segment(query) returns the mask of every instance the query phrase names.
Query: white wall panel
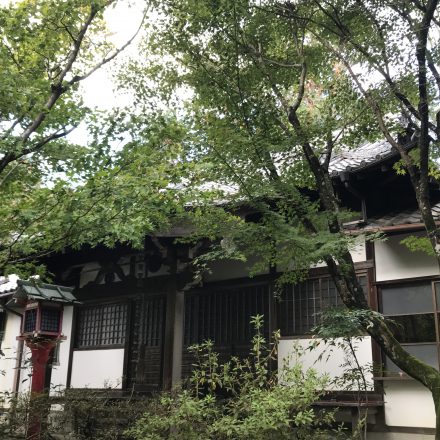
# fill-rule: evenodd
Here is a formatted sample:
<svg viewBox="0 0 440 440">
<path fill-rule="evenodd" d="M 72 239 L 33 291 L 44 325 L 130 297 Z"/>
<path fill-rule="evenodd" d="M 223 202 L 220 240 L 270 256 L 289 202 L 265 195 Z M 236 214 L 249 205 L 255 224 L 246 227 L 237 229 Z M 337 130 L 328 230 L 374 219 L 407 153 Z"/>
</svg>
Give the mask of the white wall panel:
<svg viewBox="0 0 440 440">
<path fill-rule="evenodd" d="M 69 359 L 69 355 L 71 340 L 72 328 L 73 306 L 66 306 L 63 311 L 62 334 L 66 339 L 60 342 L 59 353 L 59 365 L 53 366 L 51 376 L 51 391 L 52 393 L 55 386 L 58 391 L 66 387 L 67 379 L 67 374 Z"/>
<path fill-rule="evenodd" d="M 1 345 L 1 348 L 5 356 L 0 357 L 0 392 L 9 392 L 13 391 L 17 372 L 17 360 L 19 353 L 17 352 L 18 342 L 15 338 L 20 335 L 21 318 L 8 312 L 4 338 Z M 0 312 L 1 314 L 6 312 Z"/>
<path fill-rule="evenodd" d="M 385 406 L 385 421 L 388 426 L 409 427 L 435 428 L 435 413 L 434 404 L 430 392 L 424 387 L 416 382 L 412 381 L 405 381 L 385 382 L 384 386 L 385 396 L 384 394 Z"/>
<path fill-rule="evenodd" d="M 278 367 L 280 371 L 286 365 L 292 365 L 297 362 L 300 362 L 305 370 L 312 368 L 316 370 L 323 375 L 328 374 L 332 380 L 343 375 L 345 369 L 355 368 L 355 363 L 353 357 L 344 352 L 344 348 L 333 347 L 316 338 L 296 339 L 283 339 L 280 341 L 278 355 Z M 371 339 L 368 335 L 359 340 L 353 342 L 356 352 L 356 356 L 360 365 L 366 369 L 365 374 L 368 385 L 373 386 L 371 370 L 372 360 Z M 343 389 L 342 387 L 332 384 L 327 388 L 330 390 Z M 319 341 L 318 346 L 309 351 L 309 347 Z M 347 362 L 351 362 L 352 366 L 345 367 L 341 366 Z M 337 339 L 336 344 L 343 340 Z M 299 350 L 300 355 L 295 354 Z"/>
<path fill-rule="evenodd" d="M 435 258 L 423 252 L 411 252 L 407 247 L 400 243 L 405 238 L 410 234 L 400 234 L 402 235 L 390 236 L 384 241 L 378 241 L 374 243 L 375 250 L 376 272 L 376 280 L 381 281 L 403 279 L 425 276 L 438 275 L 440 272 Z M 420 236 L 420 234 L 411 234 L 416 235 Z"/>
<path fill-rule="evenodd" d="M 20 377 L 19 378 L 19 382 L 18 391 L 21 393 L 25 393 L 30 392 L 31 388 L 31 379 L 32 371 L 31 356 L 31 352 L 29 348 L 24 344 L 21 362 L 21 366 L 19 372 Z"/>
<path fill-rule="evenodd" d="M 73 352 L 72 374 L 71 381 L 71 387 L 76 388 L 103 388 L 107 387 L 116 388 L 121 388 L 122 384 L 124 353 L 124 349 L 103 349 L 99 350 L 81 350 Z"/>
</svg>

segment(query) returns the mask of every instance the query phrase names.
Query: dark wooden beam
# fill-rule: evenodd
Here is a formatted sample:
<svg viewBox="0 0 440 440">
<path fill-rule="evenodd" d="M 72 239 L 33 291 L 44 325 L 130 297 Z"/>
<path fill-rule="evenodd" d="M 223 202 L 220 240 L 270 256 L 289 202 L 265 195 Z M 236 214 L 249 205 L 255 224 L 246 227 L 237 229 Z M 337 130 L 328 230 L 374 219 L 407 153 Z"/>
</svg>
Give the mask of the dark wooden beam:
<svg viewBox="0 0 440 440">
<path fill-rule="evenodd" d="M 124 349 L 123 371 L 122 384 L 122 390 L 126 390 L 129 384 L 130 362 L 130 353 L 131 341 L 133 334 L 133 321 L 135 302 L 134 300 L 128 300 L 127 311 L 126 336 L 125 340 Z"/>
<path fill-rule="evenodd" d="M 163 357 L 163 390 L 170 390 L 172 386 L 174 340 L 174 327 L 176 315 L 177 285 L 177 258 L 175 246 L 170 243 L 168 250 L 168 254 L 170 265 L 170 276 L 167 283 L 166 303 L 165 331 Z"/>
<path fill-rule="evenodd" d="M 77 308 L 75 305 L 73 308 L 72 314 L 71 335 L 69 343 L 69 353 L 67 373 L 66 384 L 66 388 L 70 388 L 71 386 L 72 369 L 73 363 L 74 344 L 76 335 L 77 327 L 76 318 L 77 320 Z"/>
</svg>

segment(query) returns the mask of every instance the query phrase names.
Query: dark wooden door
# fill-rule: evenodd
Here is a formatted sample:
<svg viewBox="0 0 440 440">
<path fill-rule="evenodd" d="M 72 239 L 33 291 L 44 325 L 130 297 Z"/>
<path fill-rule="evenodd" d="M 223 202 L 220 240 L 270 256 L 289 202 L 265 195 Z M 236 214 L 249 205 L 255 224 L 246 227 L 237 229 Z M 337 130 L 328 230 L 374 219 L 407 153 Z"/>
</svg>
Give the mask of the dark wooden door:
<svg viewBox="0 0 440 440">
<path fill-rule="evenodd" d="M 166 301 L 166 296 L 151 296 L 143 295 L 135 300 L 133 313 L 132 336 L 129 349 L 129 369 L 128 386 L 138 391 L 156 391 L 160 389 L 162 385 L 163 355 Z"/>
</svg>

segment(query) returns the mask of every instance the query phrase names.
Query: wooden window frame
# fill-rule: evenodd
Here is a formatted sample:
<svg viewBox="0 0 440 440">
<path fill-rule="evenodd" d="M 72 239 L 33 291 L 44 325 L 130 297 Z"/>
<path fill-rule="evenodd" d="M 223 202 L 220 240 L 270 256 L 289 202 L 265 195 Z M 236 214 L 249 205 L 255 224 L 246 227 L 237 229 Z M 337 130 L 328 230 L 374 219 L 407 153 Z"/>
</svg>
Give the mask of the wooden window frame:
<svg viewBox="0 0 440 440">
<path fill-rule="evenodd" d="M 389 287 L 397 287 L 423 283 L 430 284 L 431 290 L 432 310 L 428 312 L 403 313 L 389 314 L 383 316 L 391 318 L 402 316 L 410 316 L 432 314 L 434 315 L 434 320 L 436 340 L 435 342 L 415 342 L 401 343 L 402 347 L 409 346 L 418 346 L 435 345 L 437 349 L 437 368 L 440 369 L 440 304 L 438 304 L 435 286 L 439 283 L 439 293 L 440 291 L 440 277 L 436 276 L 428 276 L 424 277 L 420 277 L 395 280 L 389 280 L 375 283 L 378 294 L 378 309 L 382 314 L 383 308 L 383 290 Z M 382 353 L 383 364 L 384 368 L 382 378 L 391 380 L 400 378 L 401 379 L 408 379 L 409 377 L 404 372 L 395 373 L 397 372 L 386 371 L 386 356 Z"/>
<path fill-rule="evenodd" d="M 110 302 L 103 302 L 86 304 L 78 307 L 75 314 L 75 322 L 76 320 L 73 351 L 88 351 L 92 350 L 121 349 L 126 347 L 127 338 L 129 337 L 129 303 L 126 301 L 114 301 Z M 104 311 L 99 318 L 96 331 L 97 335 L 96 337 L 99 341 L 99 343 L 90 343 L 89 345 L 79 344 L 79 341 L 82 334 L 80 327 L 81 323 L 81 314 L 88 309 L 95 310 L 103 309 L 112 306 L 119 306 L 119 320 L 123 322 L 119 325 L 119 330 L 115 330 L 114 332 L 118 331 L 122 334 L 118 337 L 123 341 L 118 343 L 107 344 L 103 343 Z M 90 332 L 90 328 L 86 330 Z"/>
<path fill-rule="evenodd" d="M 356 271 L 357 277 L 365 277 L 366 281 L 365 286 L 365 292 L 369 305 L 375 310 L 375 297 L 373 300 L 372 293 L 372 287 L 373 283 L 371 271 L 367 268 L 363 268 Z M 303 282 L 312 282 L 319 281 L 321 286 L 322 280 L 331 280 L 331 276 L 326 269 L 317 271 L 311 272 L 310 276 Z M 309 338 L 313 335 L 309 332 L 310 333 L 285 334 L 281 333 L 281 339 L 302 339 Z M 281 315 L 279 310 L 278 313 L 278 325 L 281 329 Z M 341 301 L 339 295 L 335 285 L 336 293 L 336 297 L 337 301 Z M 313 313 L 315 314 L 320 312 L 318 311 L 326 310 L 321 308 L 320 310 Z M 278 303 L 278 308 L 283 307 L 279 305 L 283 303 L 281 302 Z M 299 325 L 298 327 L 303 329 L 304 325 Z M 320 287 L 321 297 L 322 301 L 322 290 Z M 315 325 L 319 323 L 317 321 L 315 318 Z M 312 326 L 310 329 L 314 327 Z"/>
<path fill-rule="evenodd" d="M 216 345 L 250 344 L 252 333 L 249 324 L 240 319 L 254 306 L 258 308 L 257 304 L 247 303 L 246 298 L 253 293 L 258 295 L 259 306 L 267 306 L 268 312 L 270 308 L 270 297 L 272 293 L 272 280 L 268 276 L 258 280 L 227 280 L 227 282 L 211 283 L 200 289 L 194 289 L 185 295 L 185 310 L 184 317 L 183 346 L 186 347 L 197 344 L 209 339 L 213 340 Z M 270 334 L 271 316 L 264 316 L 264 332 Z M 222 334 L 219 339 L 203 333 L 216 333 L 218 330 Z M 219 301 L 219 297 L 227 293 L 230 297 L 236 295 L 235 299 L 236 303 L 229 297 L 224 296 L 224 302 Z M 215 308 L 220 306 L 222 312 L 221 316 L 212 312 Z M 226 314 L 227 322 L 221 324 L 222 314 Z M 235 321 L 230 314 L 235 312 L 237 313 Z M 240 339 L 236 336 L 240 334 L 245 334 Z M 209 326 L 210 318 L 213 318 L 213 323 Z M 239 307 L 234 310 L 233 305 Z M 206 312 L 201 314 L 202 310 Z"/>
</svg>

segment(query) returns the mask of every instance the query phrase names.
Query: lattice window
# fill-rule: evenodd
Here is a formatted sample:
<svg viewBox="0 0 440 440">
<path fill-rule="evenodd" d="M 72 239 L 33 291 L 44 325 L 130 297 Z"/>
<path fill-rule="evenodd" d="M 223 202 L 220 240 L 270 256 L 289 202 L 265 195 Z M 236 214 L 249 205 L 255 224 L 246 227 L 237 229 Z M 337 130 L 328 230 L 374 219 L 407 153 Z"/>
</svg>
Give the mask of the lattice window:
<svg viewBox="0 0 440 440">
<path fill-rule="evenodd" d="M 286 286 L 281 296 L 280 302 L 278 306 L 278 325 L 280 328 L 282 336 L 291 336 L 308 334 L 319 322 L 321 312 L 335 307 L 339 307 L 343 305 L 342 301 L 332 279 L 327 276 L 309 280 L 293 285 Z M 359 276 L 358 279 L 365 292 L 367 285 L 367 276 Z"/>
<path fill-rule="evenodd" d="M 126 303 L 121 303 L 117 304 L 103 304 L 94 306 L 90 306 L 79 309 L 77 325 L 76 344 L 76 348 L 81 348 L 119 346 L 124 345 L 126 336 L 127 318 L 127 312 L 128 308 Z"/>
<path fill-rule="evenodd" d="M 60 313 L 61 313 L 60 309 L 43 308 L 41 312 L 41 330 L 47 332 L 52 332 L 56 333 L 59 331 L 60 321 Z"/>
<path fill-rule="evenodd" d="M 162 340 L 163 324 L 164 311 L 165 303 L 164 298 L 160 297 L 155 298 L 150 298 L 144 301 L 142 307 L 143 315 L 141 333 L 142 331 L 142 340 L 146 347 L 156 347 L 160 345 Z"/>
<path fill-rule="evenodd" d="M 37 308 L 32 309 L 26 310 L 25 314 L 24 323 L 24 332 L 27 333 L 34 332 L 36 328 L 37 312 Z"/>
</svg>

